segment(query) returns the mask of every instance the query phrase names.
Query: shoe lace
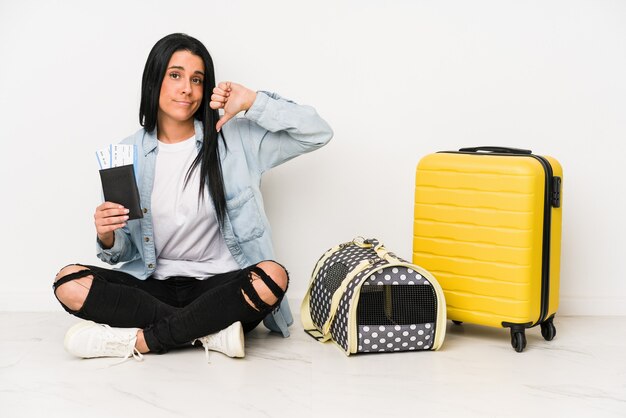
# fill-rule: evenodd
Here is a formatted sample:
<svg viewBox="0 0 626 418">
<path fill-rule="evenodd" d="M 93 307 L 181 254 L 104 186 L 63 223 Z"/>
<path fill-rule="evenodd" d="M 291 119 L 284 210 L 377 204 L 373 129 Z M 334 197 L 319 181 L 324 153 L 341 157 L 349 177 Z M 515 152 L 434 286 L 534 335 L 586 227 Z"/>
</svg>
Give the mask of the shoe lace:
<svg viewBox="0 0 626 418">
<path fill-rule="evenodd" d="M 195 339 L 191 342 L 192 346 L 196 341 L 200 341 L 204 347 L 206 360 L 207 360 L 207 363 L 211 363 L 210 358 L 209 348 L 213 343 L 215 339 L 215 335 L 209 335 Z"/>
<path fill-rule="evenodd" d="M 224 343 L 222 340 L 224 339 L 223 337 L 224 333 L 220 332 L 216 332 L 215 334 L 210 334 L 203 337 L 197 338 L 191 342 L 192 346 L 197 340 L 201 342 L 204 349 L 204 354 L 206 358 L 206 363 L 211 363 L 211 356 L 209 353 L 209 348 L 214 347 L 218 347 Z"/>
<path fill-rule="evenodd" d="M 137 361 L 143 361 L 143 355 L 137 350 L 135 346 L 137 338 L 136 336 L 130 338 L 113 332 L 110 326 L 103 324 L 102 325 L 108 332 L 107 338 L 103 342 L 103 349 L 107 352 L 111 352 L 115 353 L 124 352 L 126 353 L 122 360 L 114 364 L 115 365 L 123 363 L 132 357 Z"/>
</svg>

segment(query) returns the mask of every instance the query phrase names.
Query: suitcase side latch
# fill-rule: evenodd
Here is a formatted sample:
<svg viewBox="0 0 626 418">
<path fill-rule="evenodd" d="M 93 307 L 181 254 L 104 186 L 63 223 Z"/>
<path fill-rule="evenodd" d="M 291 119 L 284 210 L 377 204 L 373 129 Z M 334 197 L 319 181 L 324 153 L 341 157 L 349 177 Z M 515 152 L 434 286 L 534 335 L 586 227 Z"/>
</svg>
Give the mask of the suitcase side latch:
<svg viewBox="0 0 626 418">
<path fill-rule="evenodd" d="M 557 176 L 553 176 L 552 192 L 552 196 L 551 203 L 553 207 L 558 208 L 561 206 L 561 177 Z"/>
</svg>

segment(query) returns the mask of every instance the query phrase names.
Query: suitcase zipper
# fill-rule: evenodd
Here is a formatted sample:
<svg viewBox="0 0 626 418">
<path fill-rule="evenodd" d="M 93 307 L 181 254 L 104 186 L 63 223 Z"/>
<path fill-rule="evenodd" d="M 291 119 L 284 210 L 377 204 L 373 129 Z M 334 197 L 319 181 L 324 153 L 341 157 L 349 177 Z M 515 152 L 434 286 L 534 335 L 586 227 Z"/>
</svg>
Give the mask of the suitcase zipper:
<svg viewBox="0 0 626 418">
<path fill-rule="evenodd" d="M 551 225 L 552 211 L 552 207 L 560 207 L 560 177 L 554 177 L 552 167 L 548 160 L 541 156 L 535 155 L 530 155 L 539 161 L 542 165 L 546 174 L 545 185 L 544 209 L 542 262 L 542 278 L 541 301 L 541 311 L 538 321 L 533 326 L 540 324 L 546 319 L 549 310 L 550 268 Z M 554 187 L 558 185 L 558 190 Z"/>
</svg>

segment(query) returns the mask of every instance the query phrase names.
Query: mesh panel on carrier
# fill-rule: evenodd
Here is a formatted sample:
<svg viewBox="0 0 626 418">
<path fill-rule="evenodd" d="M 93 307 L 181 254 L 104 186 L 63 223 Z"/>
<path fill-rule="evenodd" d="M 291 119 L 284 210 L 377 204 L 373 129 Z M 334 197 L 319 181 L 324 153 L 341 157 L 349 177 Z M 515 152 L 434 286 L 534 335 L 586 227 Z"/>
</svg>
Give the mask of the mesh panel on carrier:
<svg viewBox="0 0 626 418">
<path fill-rule="evenodd" d="M 437 303 L 435 292 L 431 286 L 421 285 L 384 285 L 380 286 L 362 286 L 357 307 L 357 325 L 401 325 L 431 323 L 436 321 Z"/>
</svg>

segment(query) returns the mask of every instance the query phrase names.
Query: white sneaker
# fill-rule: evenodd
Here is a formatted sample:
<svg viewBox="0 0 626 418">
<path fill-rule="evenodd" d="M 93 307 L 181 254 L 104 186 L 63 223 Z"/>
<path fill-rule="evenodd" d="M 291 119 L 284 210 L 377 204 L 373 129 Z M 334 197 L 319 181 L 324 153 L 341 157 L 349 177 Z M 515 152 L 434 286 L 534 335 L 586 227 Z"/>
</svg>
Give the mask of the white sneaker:
<svg viewBox="0 0 626 418">
<path fill-rule="evenodd" d="M 69 328 L 66 334 L 64 344 L 66 351 L 75 356 L 84 358 L 107 357 L 120 357 L 127 359 L 132 356 L 136 360 L 143 361 L 143 356 L 135 347 L 138 328 L 113 328 L 107 325 L 102 324 L 98 324 L 92 321 L 83 321 Z"/>
<path fill-rule="evenodd" d="M 205 336 L 192 341 L 193 345 L 196 341 L 200 341 L 204 347 L 207 360 L 209 363 L 209 350 L 220 352 L 230 357 L 236 357 L 243 358 L 245 354 L 244 351 L 244 336 L 241 322 L 236 322 L 226 328 L 216 333 Z"/>
</svg>

